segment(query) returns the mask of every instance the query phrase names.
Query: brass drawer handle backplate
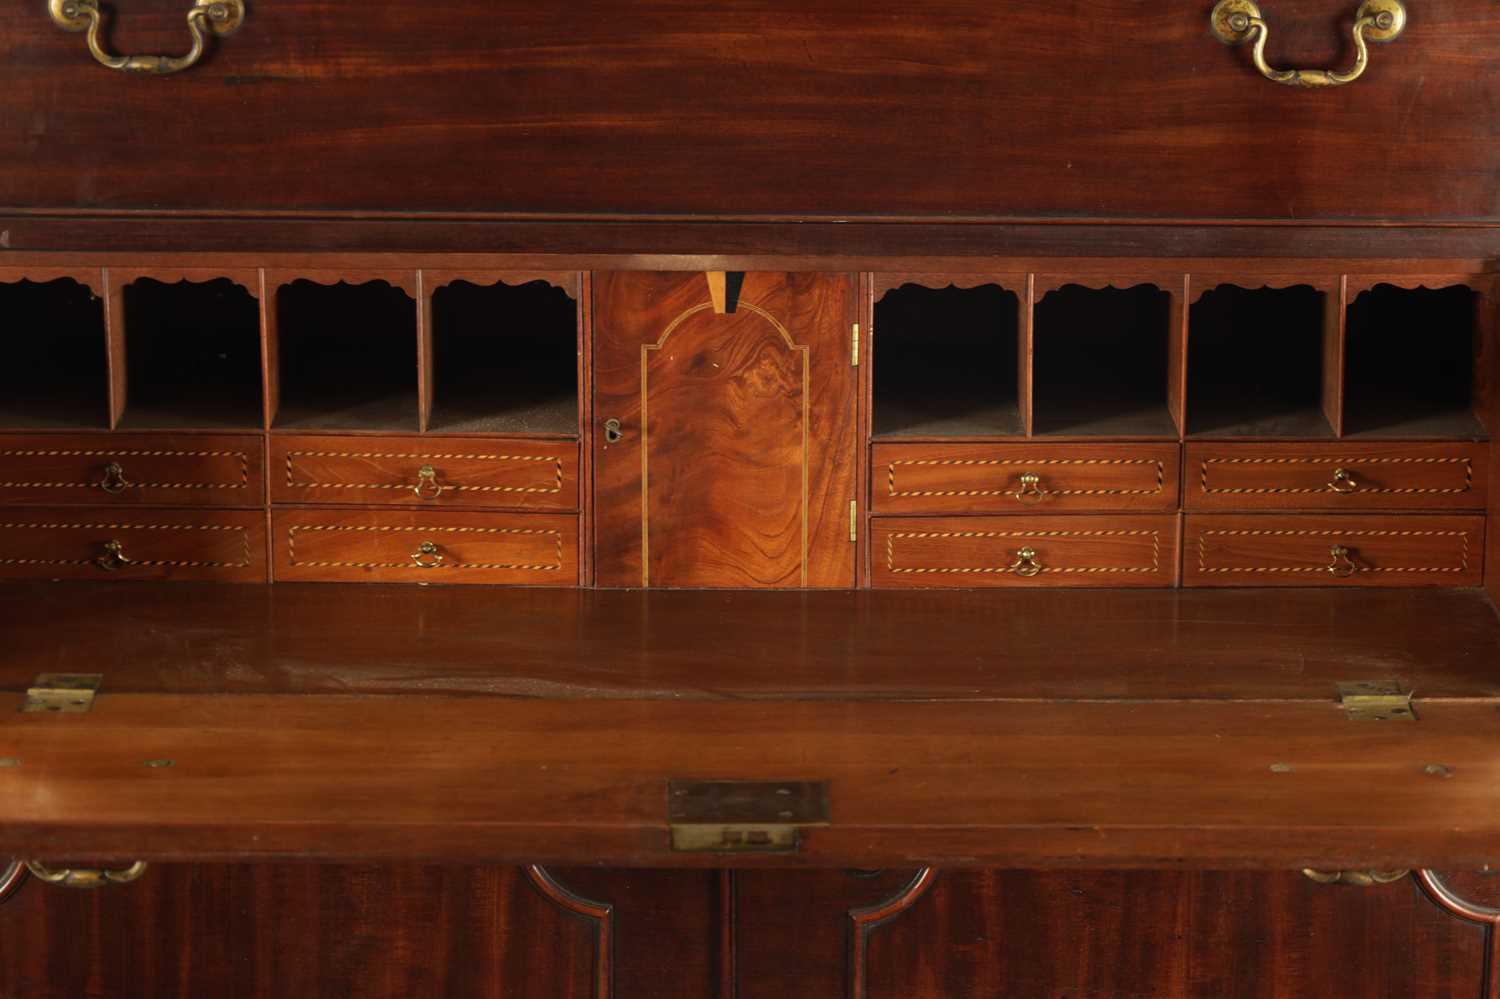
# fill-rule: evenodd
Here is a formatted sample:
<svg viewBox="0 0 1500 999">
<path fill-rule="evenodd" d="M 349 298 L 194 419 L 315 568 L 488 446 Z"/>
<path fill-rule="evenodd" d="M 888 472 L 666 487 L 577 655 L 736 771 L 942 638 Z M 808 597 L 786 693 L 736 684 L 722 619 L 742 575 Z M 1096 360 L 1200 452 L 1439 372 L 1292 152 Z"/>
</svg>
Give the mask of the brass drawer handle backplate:
<svg viewBox="0 0 1500 999">
<path fill-rule="evenodd" d="M 1285 85 L 1308 88 L 1332 87 L 1351 83 L 1363 74 L 1368 64 L 1367 41 L 1381 43 L 1392 41 L 1400 35 L 1406 24 L 1406 10 L 1401 0 L 1365 0 L 1357 10 L 1352 32 L 1356 55 L 1353 66 L 1348 71 L 1276 69 L 1267 64 L 1264 53 L 1269 29 L 1256 0 L 1219 0 L 1211 14 L 1211 27 L 1215 37 L 1229 46 L 1252 42 L 1252 59 L 1258 71 L 1267 79 Z"/>
<path fill-rule="evenodd" d="M 1330 563 L 1326 571 L 1338 578 L 1346 578 L 1352 576 L 1359 568 L 1357 564 L 1353 559 L 1351 551 L 1347 547 L 1335 544 L 1330 547 Z"/>
<path fill-rule="evenodd" d="M 138 879 L 147 870 L 147 864 L 140 860 L 126 868 L 116 869 L 50 868 L 38 861 L 27 861 L 26 866 L 32 875 L 46 883 L 70 888 L 89 889 L 112 885 L 128 884 Z"/>
<path fill-rule="evenodd" d="M 414 488 L 415 496 L 425 500 L 435 500 L 444 492 L 444 485 L 438 481 L 436 469 L 430 465 L 423 465 L 418 472 L 418 481 Z"/>
<path fill-rule="evenodd" d="M 123 467 L 117 462 L 110 461 L 105 467 L 99 486 L 103 491 L 113 494 L 120 493 L 130 486 L 130 482 L 126 479 Z"/>
<path fill-rule="evenodd" d="M 1027 504 L 1036 504 L 1046 499 L 1049 493 L 1041 484 L 1040 476 L 1034 473 L 1024 473 L 1019 478 L 1019 487 L 1009 495 L 1021 502 Z"/>
<path fill-rule="evenodd" d="M 1009 566 L 1008 570 L 1022 577 L 1031 577 L 1039 574 L 1043 568 L 1037 560 L 1037 552 L 1030 547 L 1023 547 L 1016 552 L 1016 561 Z"/>
<path fill-rule="evenodd" d="M 134 561 L 124 554 L 122 541 L 117 540 L 108 540 L 103 545 L 103 552 L 95 558 L 95 564 L 100 568 L 107 571 L 114 571 L 131 565 Z"/>
<path fill-rule="evenodd" d="M 440 546 L 436 543 L 431 541 L 422 541 L 411 555 L 412 561 L 418 566 L 425 569 L 435 568 L 442 564 L 445 558 Z"/>
<path fill-rule="evenodd" d="M 49 0 L 48 9 L 55 24 L 64 30 L 72 32 L 87 32 L 87 46 L 96 61 L 109 68 L 135 74 L 162 75 L 180 72 L 194 66 L 205 53 L 209 34 L 221 37 L 230 35 L 242 25 L 245 15 L 244 0 L 195 0 L 187 15 L 187 23 L 192 39 L 191 49 L 183 56 L 146 55 L 136 56 L 115 55 L 105 50 L 102 39 L 102 15 L 99 0 Z"/>
<path fill-rule="evenodd" d="M 1360 487 L 1353 474 L 1341 467 L 1335 469 L 1328 484 L 1328 488 L 1336 493 L 1347 494 L 1354 492 Z"/>
</svg>

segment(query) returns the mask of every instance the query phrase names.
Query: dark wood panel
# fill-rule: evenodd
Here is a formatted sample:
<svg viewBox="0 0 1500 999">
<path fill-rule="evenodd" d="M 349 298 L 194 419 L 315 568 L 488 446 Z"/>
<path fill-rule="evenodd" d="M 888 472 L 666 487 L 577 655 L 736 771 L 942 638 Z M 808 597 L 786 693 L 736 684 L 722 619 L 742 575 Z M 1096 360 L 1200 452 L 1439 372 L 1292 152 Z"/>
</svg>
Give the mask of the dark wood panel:
<svg viewBox="0 0 1500 999">
<path fill-rule="evenodd" d="M 604 864 L 714 866 L 724 855 L 670 850 L 663 790 L 669 778 L 827 780 L 832 824 L 806 829 L 795 852 L 733 855 L 744 866 L 1145 866 L 1482 867 L 1493 859 L 1500 815 L 1492 790 L 1500 772 L 1493 750 L 1500 724 L 1492 702 L 1421 701 L 1415 723 L 1361 723 L 1330 703 L 962 703 L 573 701 L 432 697 L 257 696 L 211 697 L 102 694 L 87 716 L 0 712 L 0 755 L 21 761 L 0 771 L 7 820 L 0 828 L 0 855 L 109 856 L 190 859 L 310 858 L 576 861 L 582 855 Z M 1350 786 L 1380 787 L 1380 795 L 1350 795 Z"/>
<path fill-rule="evenodd" d="M 768 270 L 773 269 L 967 271 L 982 257 L 985 265 L 1015 271 L 1016 263 L 993 260 L 997 246 L 1013 257 L 1037 257 L 1037 266 L 1053 266 L 1050 257 L 1227 257 L 1250 263 L 1264 258 L 1429 259 L 1459 262 L 1441 269 L 1459 271 L 1481 268 L 1500 251 L 1500 228 L 1493 225 L 1225 224 L 1177 225 L 1132 223 L 1088 224 L 1058 220 L 1033 224 L 966 223 L 754 222 L 689 218 L 580 220 L 561 218 L 438 217 L 398 213 L 273 213 L 271 219 L 242 213 L 19 213 L 0 210 L 0 250 L 82 253 L 103 252 L 260 252 L 269 247 L 298 252 L 377 252 L 481 254 L 484 269 L 617 269 Z M 435 266 L 466 267 L 473 262 L 451 261 Z"/>
<path fill-rule="evenodd" d="M 511 2 L 484 9 L 464 0 L 369 7 L 352 24 L 344 8 L 312 0 L 260 7 L 198 67 L 169 81 L 121 78 L 91 61 L 80 37 L 59 31 L 38 6 L 9 7 L 0 20 L 0 118 L 25 123 L 0 138 L 0 157 L 30 165 L 0 181 L 0 204 L 19 206 L 279 208 L 848 215 L 1136 215 L 1186 217 L 1495 217 L 1500 194 L 1491 165 L 1500 129 L 1496 92 L 1500 12 L 1455 0 L 1425 0 L 1398 41 L 1378 48 L 1363 79 L 1339 90 L 1309 92 L 1265 82 L 1249 66 L 1247 53 L 1215 42 L 1202 3 L 1110 0 L 1088 7 L 950 0 L 938 6 L 849 0 L 812 7 L 785 2 L 698 6 L 653 0 L 558 10 Z M 1274 28 L 1267 56 L 1278 65 L 1337 66 L 1349 62 L 1346 0 L 1280 0 L 1266 12 Z M 186 43 L 180 3 L 130 4 L 117 19 L 113 42 L 123 50 L 178 52 Z"/>
<path fill-rule="evenodd" d="M 597 276 L 594 320 L 596 580 L 606 586 L 715 587 L 849 587 L 854 581 L 854 547 L 850 537 L 850 505 L 855 499 L 856 392 L 851 350 L 855 283 L 842 275 L 615 273 Z M 710 285 L 712 281 L 728 284 L 732 304 L 714 303 Z M 619 440 L 611 440 L 604 426 L 617 420 Z"/>
<path fill-rule="evenodd" d="M 1500 697 L 1500 622 L 1482 590 L 1208 590 L 752 592 L 637 592 L 322 584 L 233 587 L 188 584 L 115 586 L 102 584 L 0 585 L 0 689 L 22 691 L 40 669 L 91 673 L 99 668 L 98 649 L 110 649 L 105 691 L 157 693 L 431 693 L 686 700 L 725 699 L 1293 699 L 1329 701 L 1357 663 L 1429 698 Z"/>
<path fill-rule="evenodd" d="M 1181 996 L 1208 999 L 1320 999 L 1324 996 L 1427 999 L 1470 999 L 1481 995 L 1486 949 L 1484 929 L 1443 912 L 1410 879 L 1369 889 L 1319 885 L 1293 872 L 1108 872 L 948 871 L 907 912 L 871 932 L 865 969 L 868 999 L 963 995 L 975 999 Z"/>
<path fill-rule="evenodd" d="M 736 971 L 734 999 L 779 999 L 786 996 L 848 997 L 853 993 L 851 947 L 856 936 L 865 931 L 854 915 L 880 906 L 901 895 L 915 875 L 911 869 L 789 872 L 736 871 L 732 873 Z M 946 948 L 951 941 L 935 937 L 930 945 Z"/>
<path fill-rule="evenodd" d="M 212 996 L 224 999 L 322 999 L 332 994 L 387 999 L 604 999 L 595 975 L 600 943 L 597 921 L 550 901 L 522 869 L 509 868 L 270 864 L 250 866 L 165 865 L 151 868 L 133 885 L 95 891 L 53 888 L 32 879 L 0 908 L 0 994 L 31 999 L 162 999 L 173 996 Z"/>
</svg>

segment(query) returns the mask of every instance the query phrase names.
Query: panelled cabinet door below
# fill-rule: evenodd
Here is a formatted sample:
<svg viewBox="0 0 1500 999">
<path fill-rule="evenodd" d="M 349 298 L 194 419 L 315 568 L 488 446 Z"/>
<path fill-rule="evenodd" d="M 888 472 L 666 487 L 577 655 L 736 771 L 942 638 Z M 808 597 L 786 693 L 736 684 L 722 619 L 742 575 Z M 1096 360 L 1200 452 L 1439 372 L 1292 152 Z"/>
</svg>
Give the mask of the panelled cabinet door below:
<svg viewBox="0 0 1500 999">
<path fill-rule="evenodd" d="M 597 580 L 601 586 L 704 587 L 848 587 L 854 584 L 855 546 L 851 541 L 851 505 L 856 497 L 857 371 L 850 353 L 857 284 L 849 274 L 626 273 L 600 274 L 595 283 L 594 402 Z"/>
</svg>

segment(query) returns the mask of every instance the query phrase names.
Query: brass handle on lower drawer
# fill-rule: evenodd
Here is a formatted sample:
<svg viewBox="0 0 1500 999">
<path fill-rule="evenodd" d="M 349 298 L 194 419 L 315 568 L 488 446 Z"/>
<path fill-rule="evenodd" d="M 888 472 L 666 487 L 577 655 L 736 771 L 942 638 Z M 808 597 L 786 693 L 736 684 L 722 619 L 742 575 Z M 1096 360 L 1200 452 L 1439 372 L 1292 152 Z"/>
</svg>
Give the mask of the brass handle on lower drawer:
<svg viewBox="0 0 1500 999">
<path fill-rule="evenodd" d="M 1020 576 L 1027 577 L 1035 576 L 1041 572 L 1043 567 L 1036 561 L 1037 557 L 1035 550 L 1029 547 L 1023 547 L 1016 552 L 1016 561 L 1009 566 L 1008 570 Z"/>
<path fill-rule="evenodd" d="M 433 568 L 442 564 L 445 557 L 439 545 L 431 541 L 422 541 L 416 551 L 412 553 L 412 560 L 418 566 L 424 568 Z"/>
<path fill-rule="evenodd" d="M 123 543 L 118 540 L 109 540 L 103 544 L 103 552 L 94 559 L 95 563 L 98 567 L 107 571 L 114 571 L 133 564 L 133 560 L 126 556 L 123 551 Z"/>
<path fill-rule="evenodd" d="M 128 884 L 138 879 L 147 870 L 147 864 L 139 860 L 127 868 L 118 869 L 50 868 L 38 861 L 27 861 L 26 866 L 32 875 L 46 883 L 70 888 L 89 889 L 110 885 Z"/>
<path fill-rule="evenodd" d="M 1348 71 L 1276 69 L 1267 64 L 1264 53 L 1268 34 L 1268 27 L 1255 0 L 1219 0 L 1211 14 L 1211 28 L 1217 38 L 1229 46 L 1252 42 L 1252 59 L 1258 71 L 1267 79 L 1290 86 L 1317 88 L 1343 85 L 1354 81 L 1364 73 L 1368 63 L 1367 41 L 1382 43 L 1392 41 L 1402 33 L 1406 22 L 1406 10 L 1401 0 L 1364 0 L 1357 11 L 1352 33 L 1356 53 L 1354 65 Z"/>
<path fill-rule="evenodd" d="M 1359 567 L 1352 557 L 1352 553 L 1347 547 L 1335 544 L 1330 547 L 1330 555 L 1331 561 L 1326 570 L 1337 578 L 1346 578 L 1353 575 Z"/>
<path fill-rule="evenodd" d="M 1347 870 L 1325 871 L 1307 868 L 1302 870 L 1302 874 L 1309 879 L 1321 884 L 1339 884 L 1366 887 L 1394 883 L 1406 877 L 1410 871 L 1404 869 L 1398 870 Z"/>
<path fill-rule="evenodd" d="M 144 55 L 140 56 L 118 56 L 105 50 L 102 39 L 102 14 L 98 0 L 49 0 L 48 9 L 55 24 L 64 30 L 72 32 L 87 32 L 87 46 L 95 60 L 106 67 L 129 73 L 148 75 L 165 75 L 182 71 L 196 64 L 205 52 L 209 33 L 221 37 L 232 34 L 242 25 L 245 14 L 244 0 L 195 0 L 187 15 L 187 23 L 192 39 L 191 49 L 183 56 Z"/>
<path fill-rule="evenodd" d="M 1353 474 L 1341 467 L 1335 469 L 1328 484 L 1328 488 L 1336 493 L 1347 494 L 1355 492 L 1359 487 L 1358 483 Z"/>
</svg>

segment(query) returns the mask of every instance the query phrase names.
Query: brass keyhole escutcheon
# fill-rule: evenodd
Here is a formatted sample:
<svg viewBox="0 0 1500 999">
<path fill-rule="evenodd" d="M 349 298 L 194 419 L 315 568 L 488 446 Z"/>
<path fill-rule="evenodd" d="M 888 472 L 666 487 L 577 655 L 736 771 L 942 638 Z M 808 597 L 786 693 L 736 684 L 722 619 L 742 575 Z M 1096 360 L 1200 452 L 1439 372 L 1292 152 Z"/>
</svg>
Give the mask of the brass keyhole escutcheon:
<svg viewBox="0 0 1500 999">
<path fill-rule="evenodd" d="M 415 496 L 425 500 L 435 500 L 444 492 L 444 486 L 438 481 L 437 472 L 432 465 L 423 465 L 418 472 L 418 481 L 414 488 Z"/>
<path fill-rule="evenodd" d="M 1346 578 L 1353 575 L 1360 568 L 1353 559 L 1351 550 L 1344 546 L 1336 544 L 1330 547 L 1330 563 L 1328 567 L 1329 573 L 1338 578 Z"/>
<path fill-rule="evenodd" d="M 1040 573 L 1043 567 L 1038 563 L 1036 551 L 1030 547 L 1023 547 L 1016 552 L 1016 561 L 1008 567 L 1009 571 L 1013 572 L 1017 575 L 1025 577 L 1031 577 Z"/>
<path fill-rule="evenodd" d="M 623 433 L 620 420 L 613 418 L 605 420 L 604 427 L 605 442 L 610 444 L 617 443 L 623 439 Z"/>
<path fill-rule="evenodd" d="M 1028 504 L 1037 504 L 1047 497 L 1048 491 L 1040 485 L 1040 475 L 1033 473 L 1024 473 L 1019 478 L 1019 487 L 1011 495 L 1020 502 Z"/>
<path fill-rule="evenodd" d="M 430 541 L 423 541 L 412 554 L 411 558 L 416 565 L 425 569 L 437 567 L 443 563 L 445 556 L 441 548 L 437 543 Z"/>
<path fill-rule="evenodd" d="M 1336 493 L 1347 494 L 1355 492 L 1359 487 L 1358 483 L 1352 473 L 1341 467 L 1335 469 L 1327 487 Z"/>
<path fill-rule="evenodd" d="M 118 540 L 109 540 L 103 544 L 103 553 L 95 558 L 95 563 L 98 567 L 107 571 L 114 571 L 132 564 L 132 560 L 123 553 L 123 543 Z"/>
<path fill-rule="evenodd" d="M 114 494 L 124 491 L 129 485 L 121 465 L 117 462 L 110 461 L 105 467 L 99 486 L 103 491 Z"/>
</svg>

